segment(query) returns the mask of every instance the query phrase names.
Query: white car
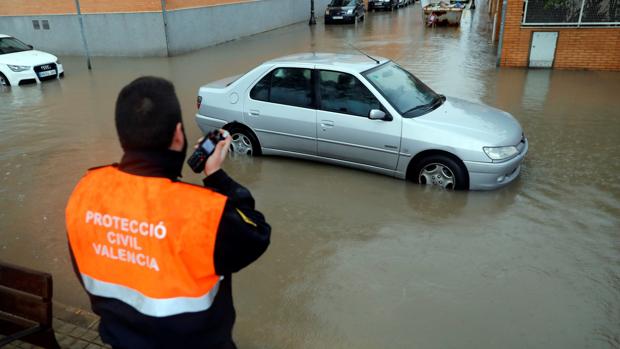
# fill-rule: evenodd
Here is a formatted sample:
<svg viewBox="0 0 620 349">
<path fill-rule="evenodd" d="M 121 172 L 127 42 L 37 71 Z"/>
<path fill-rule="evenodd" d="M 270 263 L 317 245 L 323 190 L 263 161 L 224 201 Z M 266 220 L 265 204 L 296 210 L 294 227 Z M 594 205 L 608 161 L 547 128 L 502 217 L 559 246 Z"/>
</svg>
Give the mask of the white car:
<svg viewBox="0 0 620 349">
<path fill-rule="evenodd" d="M 64 70 L 57 57 L 51 54 L 33 49 L 32 46 L 26 44 L 11 36 L 0 34 L 0 85 L 9 86 L 15 86 L 27 83 L 39 83 L 42 81 L 60 78 L 64 77 Z"/>
</svg>

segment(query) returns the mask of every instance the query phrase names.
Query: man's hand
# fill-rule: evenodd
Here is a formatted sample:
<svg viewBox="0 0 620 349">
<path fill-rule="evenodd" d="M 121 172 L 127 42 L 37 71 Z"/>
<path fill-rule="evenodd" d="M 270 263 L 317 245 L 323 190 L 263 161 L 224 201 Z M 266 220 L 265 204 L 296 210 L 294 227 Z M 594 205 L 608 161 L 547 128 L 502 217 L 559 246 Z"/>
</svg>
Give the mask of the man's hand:
<svg viewBox="0 0 620 349">
<path fill-rule="evenodd" d="M 204 172 L 206 176 L 208 176 L 218 171 L 219 170 L 227 155 L 232 139 L 228 132 L 224 130 L 220 129 L 219 133 L 226 138 L 222 141 L 218 142 L 215 149 L 212 154 L 207 160 L 205 166 Z M 199 142 L 203 139 L 201 138 Z"/>
</svg>

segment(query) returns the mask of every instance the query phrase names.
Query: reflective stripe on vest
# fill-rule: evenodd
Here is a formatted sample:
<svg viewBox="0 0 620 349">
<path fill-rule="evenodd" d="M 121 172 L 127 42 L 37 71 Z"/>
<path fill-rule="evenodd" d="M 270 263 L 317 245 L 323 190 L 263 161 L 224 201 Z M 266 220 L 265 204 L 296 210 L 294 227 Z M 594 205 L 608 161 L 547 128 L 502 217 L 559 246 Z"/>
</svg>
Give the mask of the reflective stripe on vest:
<svg viewBox="0 0 620 349">
<path fill-rule="evenodd" d="M 220 276 L 216 275 L 213 259 L 217 231 L 227 197 L 207 189 L 189 184 L 174 182 L 164 178 L 135 176 L 121 171 L 114 167 L 105 167 L 88 172 L 77 185 L 67 205 L 66 214 L 67 233 L 74 256 L 86 288 L 90 294 L 118 299 L 132 306 L 143 314 L 159 317 L 206 310 L 211 306 L 219 288 Z"/>
<path fill-rule="evenodd" d="M 220 281 L 217 282 L 208 293 L 200 297 L 181 297 L 162 299 L 150 298 L 133 289 L 112 283 L 100 281 L 92 278 L 82 273 L 82 279 L 88 292 L 94 295 L 99 296 L 118 299 L 130 305 L 143 314 L 156 317 L 164 317 L 189 312 L 193 312 L 207 310 L 212 304 L 219 289 Z"/>
</svg>

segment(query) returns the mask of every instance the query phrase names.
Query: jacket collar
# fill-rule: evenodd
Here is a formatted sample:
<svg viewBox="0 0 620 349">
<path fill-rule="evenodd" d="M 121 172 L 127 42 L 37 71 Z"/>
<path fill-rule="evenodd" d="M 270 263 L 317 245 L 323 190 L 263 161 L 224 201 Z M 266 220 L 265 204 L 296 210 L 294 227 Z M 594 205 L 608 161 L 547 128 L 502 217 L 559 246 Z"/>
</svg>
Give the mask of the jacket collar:
<svg viewBox="0 0 620 349">
<path fill-rule="evenodd" d="M 175 181 L 178 177 L 182 177 L 182 169 L 185 158 L 185 153 L 166 149 L 168 150 L 126 150 L 118 167 L 122 171 L 134 175 L 150 177 L 163 177 Z"/>
</svg>

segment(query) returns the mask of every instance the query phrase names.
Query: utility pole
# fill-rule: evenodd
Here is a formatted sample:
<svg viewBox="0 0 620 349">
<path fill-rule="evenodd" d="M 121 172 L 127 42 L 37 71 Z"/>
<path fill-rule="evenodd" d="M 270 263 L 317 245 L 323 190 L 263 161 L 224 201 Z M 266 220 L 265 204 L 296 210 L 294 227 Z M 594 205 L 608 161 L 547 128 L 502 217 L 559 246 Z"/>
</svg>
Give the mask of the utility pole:
<svg viewBox="0 0 620 349">
<path fill-rule="evenodd" d="M 311 12 L 310 16 L 309 25 L 314 25 L 316 24 L 316 20 L 314 8 L 314 0 L 311 0 Z"/>
<path fill-rule="evenodd" d="M 82 17 L 80 4 L 79 0 L 75 0 L 76 9 L 80 27 L 82 39 L 86 54 L 87 58 L 87 66 L 89 70 L 92 70 L 90 55 L 88 46 L 84 31 L 83 19 Z"/>
<path fill-rule="evenodd" d="M 161 0 L 162 13 L 162 17 L 164 28 L 164 33 L 166 44 L 166 56 L 170 57 L 168 38 L 168 24 L 167 19 L 166 4 L 166 0 Z"/>
</svg>

